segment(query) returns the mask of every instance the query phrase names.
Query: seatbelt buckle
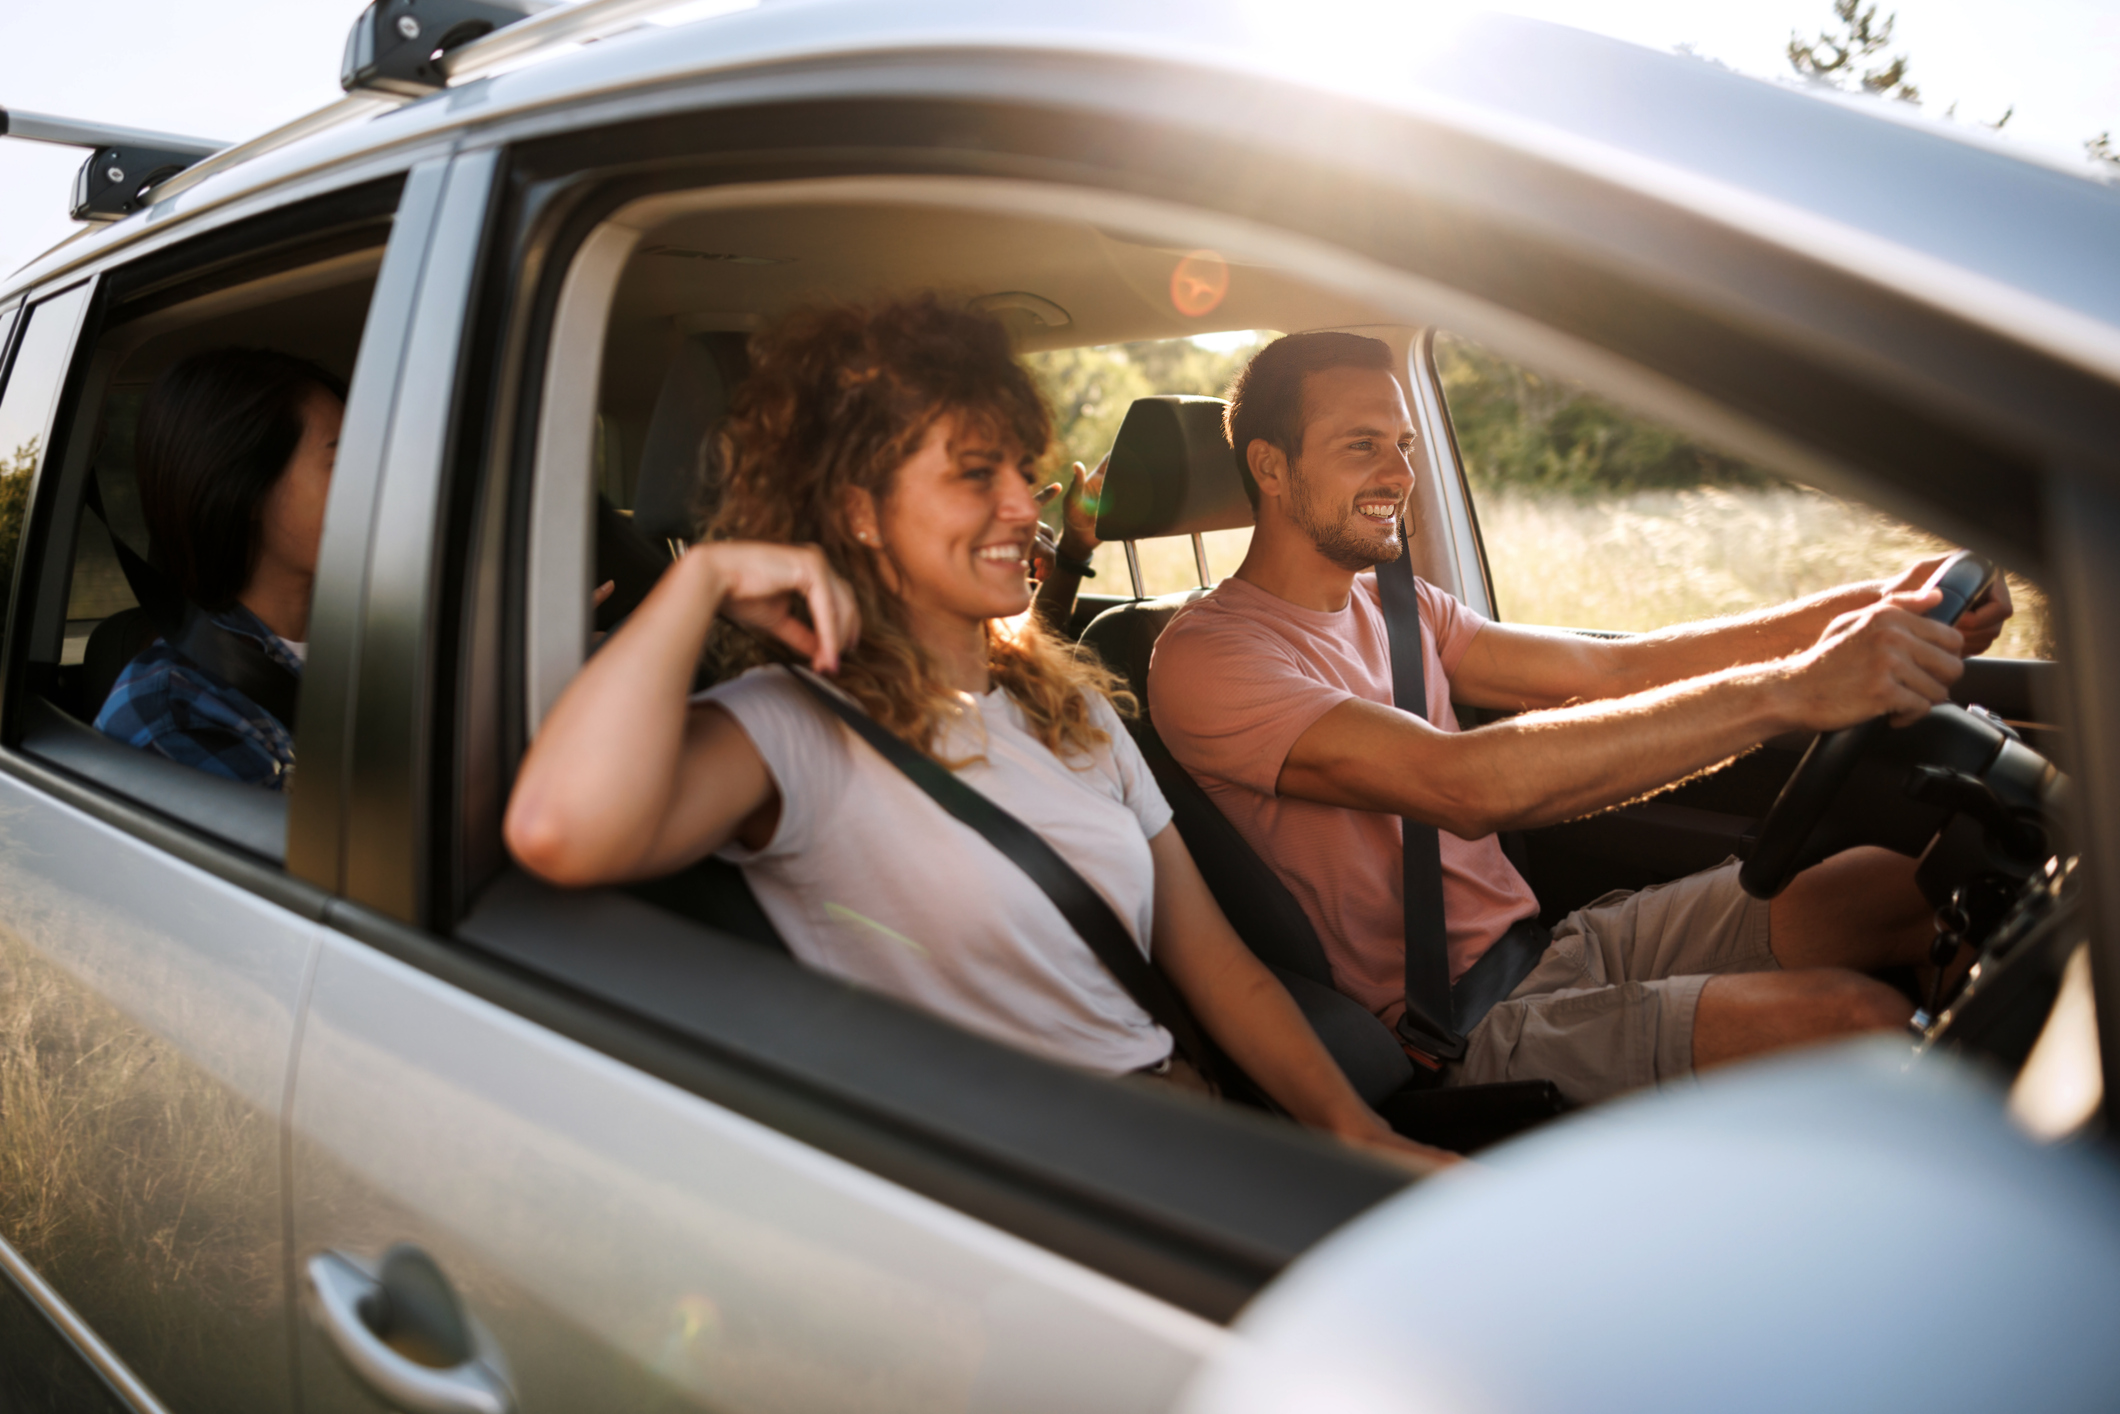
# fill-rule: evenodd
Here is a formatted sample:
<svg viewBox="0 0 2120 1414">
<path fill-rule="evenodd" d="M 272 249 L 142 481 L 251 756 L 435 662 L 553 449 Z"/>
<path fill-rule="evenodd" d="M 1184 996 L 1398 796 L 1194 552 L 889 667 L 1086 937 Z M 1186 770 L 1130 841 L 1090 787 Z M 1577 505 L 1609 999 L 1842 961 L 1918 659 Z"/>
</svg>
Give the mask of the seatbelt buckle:
<svg viewBox="0 0 2120 1414">
<path fill-rule="evenodd" d="M 1394 1031 L 1405 1049 L 1415 1054 L 1413 1058 L 1439 1070 L 1444 1064 L 1462 1059 L 1467 1049 L 1466 1039 L 1462 1036 L 1436 1028 L 1409 1008 L 1398 1019 Z"/>
</svg>

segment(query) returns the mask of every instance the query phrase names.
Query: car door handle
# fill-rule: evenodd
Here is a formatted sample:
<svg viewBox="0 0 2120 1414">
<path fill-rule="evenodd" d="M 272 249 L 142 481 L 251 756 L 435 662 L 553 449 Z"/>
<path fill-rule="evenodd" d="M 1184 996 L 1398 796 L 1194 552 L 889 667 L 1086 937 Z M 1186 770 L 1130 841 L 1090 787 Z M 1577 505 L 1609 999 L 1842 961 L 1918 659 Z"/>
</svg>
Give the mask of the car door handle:
<svg viewBox="0 0 2120 1414">
<path fill-rule="evenodd" d="M 352 1258 L 329 1250 L 312 1257 L 305 1268 L 309 1313 L 353 1374 L 374 1392 L 408 1414 L 514 1414 L 514 1400 L 488 1337 L 464 1312 L 436 1264 L 421 1249 L 404 1244 L 391 1248 L 374 1274 Z"/>
</svg>

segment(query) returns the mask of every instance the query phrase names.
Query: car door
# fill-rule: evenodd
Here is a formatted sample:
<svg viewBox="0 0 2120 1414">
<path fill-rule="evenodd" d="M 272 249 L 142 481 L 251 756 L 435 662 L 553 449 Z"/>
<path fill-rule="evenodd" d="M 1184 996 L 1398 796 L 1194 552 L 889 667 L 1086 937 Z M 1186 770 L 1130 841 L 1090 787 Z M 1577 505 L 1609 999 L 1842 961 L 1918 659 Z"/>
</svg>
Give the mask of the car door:
<svg viewBox="0 0 2120 1414">
<path fill-rule="evenodd" d="M 296 338 L 300 319 L 272 293 L 348 270 L 381 250 L 397 197 L 388 181 L 344 204 L 329 198 L 237 219 L 196 240 L 176 239 L 28 303 L 0 413 L 0 439 L 16 450 L 0 502 L 0 531 L 13 563 L 0 755 L 0 1094 L 0 1230 L 16 1291 L 132 1407 L 223 1413 L 292 1407 L 280 1121 L 300 1004 L 315 962 L 324 894 L 317 880 L 285 867 L 285 800 L 203 775 L 100 736 L 77 695 L 86 606 L 110 596 L 83 558 L 106 532 L 86 507 L 110 419 L 138 402 L 110 395 L 127 358 L 145 348 L 173 358 L 187 340 L 265 342 L 272 328 Z M 0 1361 L 25 1370 L 50 1366 L 33 1333 L 11 1316 Z M 356 430 L 367 414 L 373 377 L 355 379 L 347 426 Z M 329 774 L 305 731 L 296 739 L 302 763 Z M 335 245 L 321 265 L 300 263 L 321 232 Z M 234 289 L 253 312 L 221 325 Z M 361 337 L 357 307 L 340 333 Z M 65 1375 L 41 1398 L 66 1399 Z M 326 538 L 347 528 L 335 509 Z"/>
</svg>

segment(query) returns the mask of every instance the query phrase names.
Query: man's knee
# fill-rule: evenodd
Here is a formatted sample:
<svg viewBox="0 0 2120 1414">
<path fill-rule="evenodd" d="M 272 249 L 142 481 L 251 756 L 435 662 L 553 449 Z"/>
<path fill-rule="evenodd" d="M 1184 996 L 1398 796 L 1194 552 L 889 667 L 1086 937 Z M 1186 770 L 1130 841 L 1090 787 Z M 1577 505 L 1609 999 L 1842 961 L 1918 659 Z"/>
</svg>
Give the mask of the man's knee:
<svg viewBox="0 0 2120 1414">
<path fill-rule="evenodd" d="M 1702 993 L 1695 1024 L 1694 1061 L 1699 1069 L 1779 1048 L 1904 1027 L 1913 1007 L 1896 989 L 1863 974 L 1835 967 L 1792 972 L 1757 974 L 1728 974 L 1710 979 Z"/>
</svg>

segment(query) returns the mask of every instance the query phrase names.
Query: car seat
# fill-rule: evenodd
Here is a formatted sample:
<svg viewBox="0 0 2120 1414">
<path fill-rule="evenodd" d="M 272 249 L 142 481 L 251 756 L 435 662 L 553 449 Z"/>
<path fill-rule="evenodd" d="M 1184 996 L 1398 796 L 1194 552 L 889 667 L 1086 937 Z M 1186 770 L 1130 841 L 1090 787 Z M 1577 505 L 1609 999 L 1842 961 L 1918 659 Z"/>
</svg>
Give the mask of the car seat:
<svg viewBox="0 0 2120 1414">
<path fill-rule="evenodd" d="M 1302 906 L 1162 743 L 1148 710 L 1147 679 L 1155 640 L 1179 610 L 1208 591 L 1195 589 L 1115 606 L 1099 615 L 1084 632 L 1082 642 L 1123 679 L 1141 707 L 1128 726 L 1174 813 L 1174 820 L 1206 882 L 1241 940 L 1278 975 L 1358 1092 L 1410 1136 L 1458 1148 L 1479 1147 L 1565 1109 L 1556 1087 L 1545 1081 L 1434 1089 L 1426 1088 L 1394 1036 L 1371 1012 L 1334 988 L 1325 952 Z M 1196 534 L 1251 525 L 1252 511 L 1222 428 L 1222 399 L 1158 395 L 1134 401 L 1113 444 L 1098 523 L 1099 539 L 1123 541 Z"/>
</svg>

